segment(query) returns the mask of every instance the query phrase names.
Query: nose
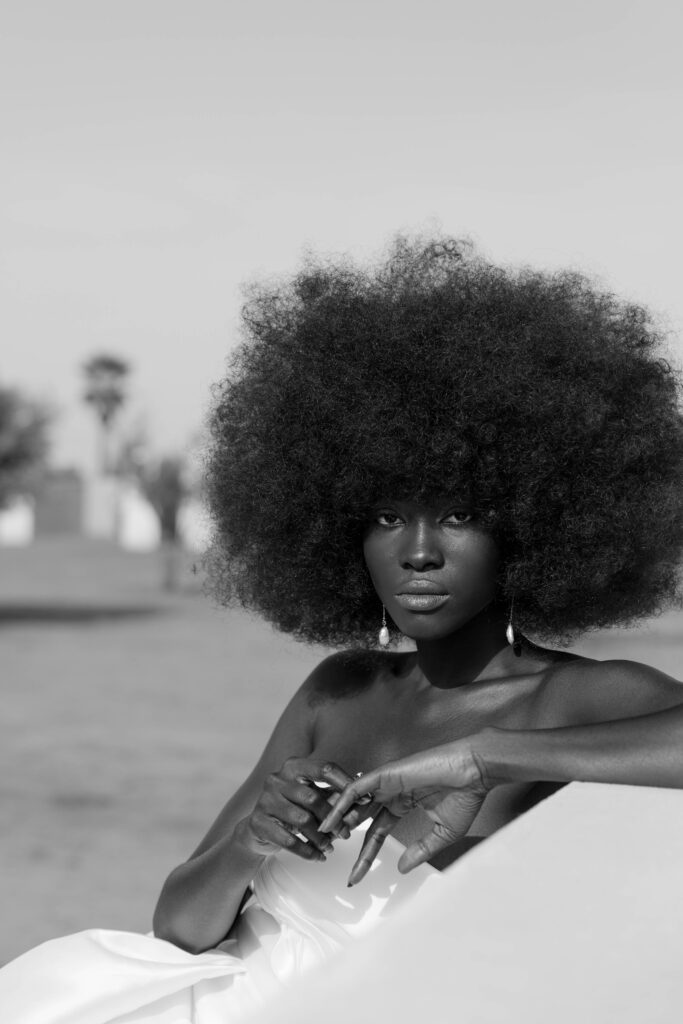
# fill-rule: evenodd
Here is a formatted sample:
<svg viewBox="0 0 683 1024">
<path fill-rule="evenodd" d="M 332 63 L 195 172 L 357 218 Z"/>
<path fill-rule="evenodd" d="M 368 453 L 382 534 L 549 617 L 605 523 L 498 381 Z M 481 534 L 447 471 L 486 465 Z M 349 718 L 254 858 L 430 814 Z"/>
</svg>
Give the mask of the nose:
<svg viewBox="0 0 683 1024">
<path fill-rule="evenodd" d="M 423 520 L 418 520 L 403 532 L 403 545 L 401 553 L 401 564 L 404 569 L 411 569 L 419 572 L 442 567 L 444 563 L 444 556 L 439 544 L 438 533 L 430 524 Z"/>
</svg>

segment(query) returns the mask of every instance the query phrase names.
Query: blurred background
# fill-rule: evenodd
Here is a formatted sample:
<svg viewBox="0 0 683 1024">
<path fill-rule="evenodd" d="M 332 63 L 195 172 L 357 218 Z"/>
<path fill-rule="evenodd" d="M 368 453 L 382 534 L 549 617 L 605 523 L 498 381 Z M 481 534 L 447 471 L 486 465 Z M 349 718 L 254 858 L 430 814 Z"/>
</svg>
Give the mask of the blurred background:
<svg viewBox="0 0 683 1024">
<path fill-rule="evenodd" d="M 89 926 L 147 929 L 162 878 L 193 848 L 228 795 L 249 771 L 284 702 L 323 652 L 299 646 L 243 614 L 216 609 L 202 595 L 200 560 L 208 529 L 201 502 L 201 456 L 210 390 L 237 339 L 242 285 L 293 270 L 307 249 L 371 258 L 396 231 L 439 230 L 469 236 L 496 262 L 581 269 L 602 278 L 606 287 L 656 310 L 674 362 L 682 363 L 680 271 L 683 73 L 679 53 L 683 14 L 666 0 L 578 0 L 571 5 L 495 0 L 478 6 L 456 0 L 350 0 L 342 7 L 309 0 L 242 2 L 231 0 L 5 1 L 0 12 L 0 260 L 0 655 L 3 695 L 0 723 L 0 905 L 3 910 L 0 962 L 51 936 Z M 578 648 L 597 657 L 634 657 L 681 676 L 681 614 L 670 613 L 640 629 L 592 636 Z"/>
</svg>

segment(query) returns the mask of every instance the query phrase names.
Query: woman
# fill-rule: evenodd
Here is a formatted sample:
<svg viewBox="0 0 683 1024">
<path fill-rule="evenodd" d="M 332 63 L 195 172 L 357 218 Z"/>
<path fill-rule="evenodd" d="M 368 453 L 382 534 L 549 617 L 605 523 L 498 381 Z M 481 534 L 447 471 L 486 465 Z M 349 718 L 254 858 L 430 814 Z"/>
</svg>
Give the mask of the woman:
<svg viewBox="0 0 683 1024">
<path fill-rule="evenodd" d="M 335 952 L 424 885 L 438 884 L 437 869 L 569 779 L 683 786 L 683 692 L 679 683 L 648 667 L 624 661 L 596 662 L 541 645 L 655 613 L 676 598 L 683 527 L 681 484 L 683 441 L 676 375 L 658 355 L 659 337 L 647 312 L 598 290 L 578 274 L 516 273 L 489 265 L 462 243 L 397 240 L 385 263 L 365 271 L 346 263 L 309 262 L 294 280 L 253 291 L 243 313 L 246 337 L 216 398 L 208 479 L 216 535 L 210 561 L 215 592 L 224 603 L 251 607 L 287 634 L 343 649 L 319 665 L 287 706 L 253 773 L 229 801 L 191 858 L 171 872 L 153 919 L 156 939 L 89 932 L 39 948 L 0 973 L 0 998 L 18 991 L 22 978 L 71 978 L 77 963 L 101 971 L 72 1002 L 85 1024 L 109 1021 L 234 1020 L 289 978 Z M 22 994 L 12 1019 L 23 1024 L 56 1020 Z M 372 820 L 364 841 L 347 836 L 365 818 Z M 415 650 L 394 649 L 402 635 L 414 641 Z M 370 879 L 355 887 L 378 857 Z"/>
</svg>

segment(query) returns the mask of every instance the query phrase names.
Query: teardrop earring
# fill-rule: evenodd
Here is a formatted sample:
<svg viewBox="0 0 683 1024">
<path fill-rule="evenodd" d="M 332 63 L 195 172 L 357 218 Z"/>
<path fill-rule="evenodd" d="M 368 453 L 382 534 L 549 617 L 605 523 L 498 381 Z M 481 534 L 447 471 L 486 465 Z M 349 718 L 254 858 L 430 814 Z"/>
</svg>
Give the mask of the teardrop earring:
<svg viewBox="0 0 683 1024">
<path fill-rule="evenodd" d="M 514 604 L 514 596 L 511 602 L 509 619 L 506 631 L 506 638 L 508 643 L 513 649 L 514 654 L 518 657 L 521 656 L 522 648 L 522 643 L 521 638 L 516 636 L 515 633 L 512 620 Z"/>
<path fill-rule="evenodd" d="M 386 621 L 386 612 L 384 606 L 382 606 L 382 625 L 378 636 L 378 640 L 380 647 L 385 648 L 389 646 L 390 640 L 390 636 Z"/>
</svg>

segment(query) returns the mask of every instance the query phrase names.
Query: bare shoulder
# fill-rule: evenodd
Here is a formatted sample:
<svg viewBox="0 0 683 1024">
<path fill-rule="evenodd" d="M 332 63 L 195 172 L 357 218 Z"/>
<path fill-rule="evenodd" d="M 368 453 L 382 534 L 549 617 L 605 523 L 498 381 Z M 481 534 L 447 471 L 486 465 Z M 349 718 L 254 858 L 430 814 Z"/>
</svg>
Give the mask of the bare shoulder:
<svg viewBox="0 0 683 1024">
<path fill-rule="evenodd" d="M 302 689 L 310 706 L 315 706 L 331 702 L 351 699 L 368 692 L 381 680 L 399 674 L 407 655 L 367 650 L 358 648 L 338 652 L 324 659 L 308 677 Z"/>
<path fill-rule="evenodd" d="M 567 724 L 612 720 L 657 712 L 683 703 L 683 683 L 649 665 L 624 659 L 602 661 L 578 656 L 553 664 L 547 673 L 544 688 L 544 702 L 553 710 L 567 719 Z"/>
</svg>

